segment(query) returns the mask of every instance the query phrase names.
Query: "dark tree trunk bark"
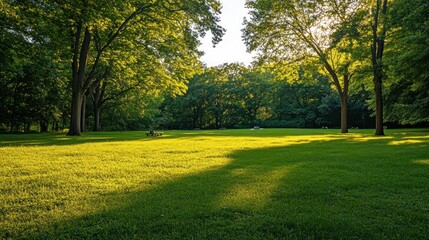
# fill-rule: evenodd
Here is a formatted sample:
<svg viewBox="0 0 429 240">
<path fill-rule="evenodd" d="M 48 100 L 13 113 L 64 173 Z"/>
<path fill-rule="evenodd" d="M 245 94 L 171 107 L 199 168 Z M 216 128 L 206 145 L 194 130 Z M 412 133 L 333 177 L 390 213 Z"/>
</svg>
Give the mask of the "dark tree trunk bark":
<svg viewBox="0 0 429 240">
<path fill-rule="evenodd" d="M 382 90 L 382 78 L 383 77 L 375 75 L 377 76 L 374 76 L 374 88 L 375 94 L 376 114 L 376 124 L 375 135 L 380 136 L 381 136 L 385 135 L 384 131 L 383 120 L 383 109 Z"/>
<path fill-rule="evenodd" d="M 347 92 L 343 92 L 343 93 L 341 96 L 341 133 L 348 133 L 348 116 L 347 112 L 348 104 L 347 106 L 348 98 L 348 94 Z"/>
<path fill-rule="evenodd" d="M 56 132 L 59 131 L 59 125 L 58 121 L 55 120 L 52 125 L 52 130 Z"/>
<path fill-rule="evenodd" d="M 70 127 L 68 134 L 68 135 L 75 136 L 79 136 L 81 133 L 81 116 L 82 110 L 81 112 L 82 102 L 82 96 L 81 89 L 77 87 L 73 86 L 72 103 L 72 107 Z"/>
<path fill-rule="evenodd" d="M 24 132 L 30 132 L 31 128 L 31 123 L 30 122 L 26 122 L 24 125 Z"/>
<path fill-rule="evenodd" d="M 102 104 L 103 106 L 103 101 L 104 93 L 106 89 L 106 85 L 105 82 L 101 82 L 107 75 L 107 70 L 106 70 L 103 75 L 102 74 L 98 80 L 97 78 L 97 83 L 91 95 L 92 97 L 92 103 L 94 115 L 94 126 L 92 130 L 96 132 L 101 130 L 100 120 L 101 108 Z"/>
<path fill-rule="evenodd" d="M 43 132 L 48 132 L 48 125 L 49 127 L 48 121 L 40 121 L 40 132 L 45 133 Z"/>
<path fill-rule="evenodd" d="M 343 75 L 343 86 L 341 94 L 340 93 L 341 99 L 341 133 L 348 133 L 348 97 L 349 85 L 351 76 L 348 72 Z"/>
<path fill-rule="evenodd" d="M 96 107 L 94 107 L 94 126 L 93 131 L 99 131 L 101 130 L 100 119 L 100 112 L 101 114 L 100 108 Z"/>
<path fill-rule="evenodd" d="M 197 124 L 197 119 L 198 121 L 197 116 L 196 109 L 193 109 L 193 113 L 192 124 L 192 128 L 195 129 Z"/>
<path fill-rule="evenodd" d="M 86 130 L 86 96 L 84 93 L 83 95 L 82 103 L 81 112 L 82 110 L 81 115 L 81 132 L 85 132 Z"/>
</svg>

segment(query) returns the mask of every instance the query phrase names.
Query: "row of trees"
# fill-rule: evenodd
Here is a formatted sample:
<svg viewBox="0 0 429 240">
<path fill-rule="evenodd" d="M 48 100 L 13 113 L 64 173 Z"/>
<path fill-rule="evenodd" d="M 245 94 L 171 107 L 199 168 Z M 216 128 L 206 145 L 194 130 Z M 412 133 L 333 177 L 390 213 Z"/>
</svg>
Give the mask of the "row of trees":
<svg viewBox="0 0 429 240">
<path fill-rule="evenodd" d="M 353 78 L 363 81 L 369 71 L 371 74 L 376 122 L 376 135 L 384 135 L 383 128 L 383 84 L 387 79 L 390 83 L 395 78 L 403 83 L 408 82 L 398 79 L 398 70 L 405 66 L 409 69 L 415 69 L 412 63 L 416 64 L 419 74 L 413 74 L 407 71 L 407 78 L 411 77 L 413 84 L 419 82 L 423 89 L 419 89 L 421 100 L 417 100 L 419 108 L 427 104 L 427 76 L 422 67 L 427 67 L 427 43 L 428 26 L 427 15 L 429 2 L 423 0 L 413 2 L 402 0 L 353 0 L 295 1 L 247 0 L 247 5 L 251 10 L 251 18 L 246 24 L 244 35 L 250 50 L 259 50 L 265 61 L 289 63 L 307 61 L 313 58 L 318 60 L 320 66 L 329 78 L 332 86 L 337 92 L 341 100 L 341 106 L 342 132 L 347 132 L 347 106 L 350 84 Z M 403 113 L 410 114 L 421 121 L 427 121 L 427 113 L 407 105 L 402 108 L 390 101 L 394 107 L 393 111 L 386 111 L 390 120 L 396 121 L 400 118 L 404 120 L 410 118 Z M 388 90 L 389 95 L 394 98 L 398 95 Z M 410 53 L 416 54 L 416 59 L 408 59 L 413 57 Z M 417 110 L 417 114 L 404 109 Z M 404 124 L 411 121 L 400 121 Z M 412 60 L 404 63 L 403 60 Z"/>
<path fill-rule="evenodd" d="M 1 1 L 1 26 L 2 58 L 5 62 L 2 67 L 2 84 L 7 86 L 7 94 L 2 101 L 11 103 L 12 107 L 5 109 L 11 125 L 20 123 L 15 118 L 16 98 L 9 89 L 22 90 L 11 85 L 20 78 L 28 78 L 28 74 L 19 70 L 29 68 L 22 60 L 34 61 L 41 54 L 46 57 L 46 63 L 37 61 L 29 64 L 42 65 L 55 64 L 41 71 L 47 72 L 45 77 L 33 72 L 34 78 L 42 78 L 54 85 L 58 82 L 66 83 L 65 95 L 71 107 L 69 135 L 80 135 L 86 114 L 86 98 L 92 98 L 95 119 L 99 119 L 99 110 L 107 100 L 137 88 L 142 93 L 150 91 L 154 94 L 163 90 L 168 90 L 174 94 L 185 90 L 184 82 L 194 74 L 200 67 L 199 57 L 201 53 L 196 49 L 199 43 L 198 37 L 202 36 L 208 31 L 212 31 L 214 44 L 220 41 L 224 29 L 217 24 L 221 6 L 217 0 L 200 1 L 196 0 L 160 0 L 140 1 L 136 0 L 120 1 L 65 0 L 57 1 L 23 1 Z M 38 50 L 30 57 L 25 53 L 27 48 Z M 99 125 L 96 120 L 94 125 L 96 130 Z M 109 96 L 105 94 L 110 87 Z M 29 86 L 37 93 L 33 86 Z"/>
<path fill-rule="evenodd" d="M 365 65 L 365 52 L 371 53 L 366 56 L 371 58 L 375 98 L 376 126 L 376 135 L 383 135 L 382 83 L 383 75 L 383 65 L 382 61 L 386 34 L 387 0 L 365 1 L 351 0 L 339 1 L 335 0 L 315 1 L 292 1 L 250 0 L 246 2 L 250 9 L 251 19 L 246 24 L 244 35 L 250 50 L 257 50 L 261 52 L 265 61 L 283 62 L 287 63 L 305 61 L 311 58 L 318 59 L 320 65 L 329 77 L 332 86 L 336 89 L 341 101 L 341 133 L 348 133 L 347 120 L 347 107 L 350 83 L 352 78 L 362 65 Z"/>
<path fill-rule="evenodd" d="M 41 131 L 56 130 L 69 127 L 69 135 L 79 135 L 84 129 L 137 129 L 149 127 L 194 128 L 248 127 L 254 125 L 300 127 L 339 126 L 344 133 L 351 126 L 367 127 L 376 125 L 376 135 L 383 135 L 383 121 L 406 125 L 425 124 L 429 122 L 429 76 L 429 30 L 428 22 L 429 3 L 425 0 L 408 1 L 404 0 L 306 0 L 302 1 L 246 0 L 251 18 L 244 22 L 243 37 L 249 50 L 258 52 L 258 60 L 250 69 L 236 63 L 203 70 L 202 65 L 198 60 L 202 53 L 198 51 L 199 37 L 208 31 L 212 31 L 214 44 L 220 41 L 224 31 L 218 24 L 221 6 L 217 0 L 160 0 L 94 1 L 88 0 L 24 1 L 2 1 L 0 11 L 0 127 L 11 131 L 30 130 L 36 123 Z"/>
<path fill-rule="evenodd" d="M 214 128 L 248 128 L 256 125 L 264 127 L 319 127 L 323 126 L 340 127 L 340 118 L 341 104 L 336 93 L 329 85 L 327 77 L 315 72 L 313 66 L 302 66 L 287 78 L 275 75 L 270 71 L 261 68 L 249 69 L 238 64 L 226 64 L 221 66 L 208 69 L 202 74 L 194 76 L 189 83 L 189 88 L 185 95 L 174 98 L 167 98 L 160 107 L 159 118 L 155 119 L 154 124 L 159 123 L 159 127 L 177 129 Z M 369 94 L 365 89 L 357 88 L 353 92 L 349 101 L 349 125 L 356 127 L 369 127 L 373 125 L 369 110 L 366 104 L 369 99 Z"/>
</svg>

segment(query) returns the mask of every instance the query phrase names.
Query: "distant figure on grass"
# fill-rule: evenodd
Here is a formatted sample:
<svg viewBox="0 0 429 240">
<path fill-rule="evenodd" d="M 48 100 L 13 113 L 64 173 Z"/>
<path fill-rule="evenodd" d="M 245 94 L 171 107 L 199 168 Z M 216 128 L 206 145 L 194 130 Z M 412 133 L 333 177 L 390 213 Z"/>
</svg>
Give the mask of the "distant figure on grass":
<svg viewBox="0 0 429 240">
<path fill-rule="evenodd" d="M 163 134 L 163 132 L 157 132 L 154 130 L 150 130 L 149 133 L 146 133 L 146 136 L 162 136 Z"/>
</svg>

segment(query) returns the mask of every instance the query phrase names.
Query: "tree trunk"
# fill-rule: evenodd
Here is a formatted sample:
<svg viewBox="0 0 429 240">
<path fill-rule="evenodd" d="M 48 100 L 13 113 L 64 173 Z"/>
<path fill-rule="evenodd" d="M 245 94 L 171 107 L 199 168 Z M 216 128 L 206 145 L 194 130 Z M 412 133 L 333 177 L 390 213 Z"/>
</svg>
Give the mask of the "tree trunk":
<svg viewBox="0 0 429 240">
<path fill-rule="evenodd" d="M 348 93 L 350 77 L 348 70 L 344 73 L 343 78 L 343 86 L 341 86 L 340 81 L 337 74 L 332 67 L 328 61 L 320 55 L 323 63 L 326 69 L 330 75 L 333 83 L 340 97 L 341 103 L 341 133 L 348 133 L 347 118 L 347 109 Z"/>
<path fill-rule="evenodd" d="M 30 132 L 31 128 L 31 122 L 27 121 L 24 125 L 24 132 Z"/>
<path fill-rule="evenodd" d="M 371 48 L 372 57 L 373 73 L 373 80 L 375 96 L 376 104 L 376 126 L 375 135 L 380 136 L 384 136 L 383 119 L 382 87 L 383 69 L 383 64 L 382 59 L 384 51 L 385 38 L 386 34 L 386 24 L 385 20 L 387 13 L 387 0 L 376 0 L 376 8 L 374 14 L 374 21 L 372 26 L 373 36 L 373 40 Z M 378 28 L 381 27 L 381 31 L 379 34 Z M 380 24 L 380 19 L 382 21 Z"/>
<path fill-rule="evenodd" d="M 82 104 L 85 90 L 83 86 L 85 77 L 86 65 L 90 46 L 91 36 L 88 28 L 86 28 L 84 38 L 79 56 L 79 63 L 77 63 L 77 53 L 75 50 L 74 54 L 72 66 L 73 71 L 72 82 L 72 99 L 70 128 L 68 134 L 72 136 L 78 136 L 81 134 L 81 130 Z M 78 41 L 80 37 L 79 38 L 76 33 L 76 41 Z"/>
<path fill-rule="evenodd" d="M 376 124 L 375 135 L 380 136 L 386 135 L 384 134 L 383 117 L 383 110 L 382 91 L 382 77 L 375 74 L 374 79 L 374 88 L 375 94 L 376 114 Z"/>
<path fill-rule="evenodd" d="M 102 80 L 106 77 L 108 73 L 106 68 L 106 70 L 97 80 L 96 86 L 94 88 L 91 94 L 92 100 L 94 118 L 94 122 L 93 131 L 101 131 L 100 117 L 101 113 L 101 109 L 104 102 L 103 98 L 104 96 L 106 85 L 104 81 L 102 84 Z"/>
<path fill-rule="evenodd" d="M 74 89 L 77 87 L 73 85 L 72 103 L 71 110 L 72 108 L 71 117 L 70 128 L 68 134 L 68 135 L 75 136 L 80 136 L 81 132 L 81 116 L 82 110 L 81 112 L 82 102 L 82 94 L 83 96 L 81 89 L 77 86 L 78 89 Z"/>
<path fill-rule="evenodd" d="M 112 32 L 106 42 L 105 45 L 98 49 L 95 59 L 92 65 L 92 69 L 87 72 L 86 69 L 87 60 L 91 41 L 91 34 L 88 27 L 85 28 L 84 38 L 82 42 L 81 37 L 84 24 L 84 19 L 80 19 L 77 24 L 72 26 L 72 42 L 71 47 L 73 55 L 72 66 L 72 98 L 71 115 L 70 128 L 67 135 L 80 135 L 81 131 L 81 110 L 82 98 L 85 91 L 91 84 L 91 80 L 95 75 L 96 70 L 102 56 L 105 51 L 113 42 L 127 27 L 134 18 L 145 11 L 151 8 L 155 5 L 159 4 L 159 0 L 154 3 L 143 4 L 139 7 L 127 17 L 124 20 L 117 29 Z M 88 4 L 88 1 L 84 1 L 84 12 Z M 79 47 L 81 44 L 81 49 L 79 54 Z M 87 78 L 85 83 L 85 74 Z"/>
<path fill-rule="evenodd" d="M 59 130 L 59 124 L 57 120 L 54 120 L 52 124 L 52 129 L 53 131 L 58 132 Z"/>
<path fill-rule="evenodd" d="M 99 107 L 98 106 L 94 106 L 94 124 L 93 131 L 99 131 L 101 130 L 100 121 L 100 112 L 101 112 Z"/>
<path fill-rule="evenodd" d="M 340 95 L 341 97 L 341 133 L 348 133 L 348 95 L 350 80 L 351 76 L 347 71 L 343 76 L 343 89 Z"/>
<path fill-rule="evenodd" d="M 48 121 L 45 121 L 41 120 L 40 123 L 40 132 L 45 133 L 43 132 L 48 132 L 48 125 L 49 127 Z"/>
<path fill-rule="evenodd" d="M 86 100 L 86 96 L 84 93 L 82 97 L 83 99 L 82 98 L 81 117 L 81 132 L 85 132 L 86 126 Z"/>
<path fill-rule="evenodd" d="M 192 129 L 195 129 L 196 128 L 197 120 L 197 115 L 195 107 L 193 110 L 192 125 Z"/>
<path fill-rule="evenodd" d="M 348 127 L 347 120 L 348 122 L 347 115 L 347 110 L 348 94 L 347 92 L 343 92 L 343 94 L 341 94 L 341 133 L 348 133 Z"/>
</svg>

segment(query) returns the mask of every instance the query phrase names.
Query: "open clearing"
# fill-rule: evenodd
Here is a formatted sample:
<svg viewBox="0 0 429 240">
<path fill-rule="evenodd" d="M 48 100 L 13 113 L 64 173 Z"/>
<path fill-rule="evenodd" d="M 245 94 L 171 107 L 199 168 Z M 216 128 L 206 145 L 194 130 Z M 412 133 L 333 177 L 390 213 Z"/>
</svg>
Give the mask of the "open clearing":
<svg viewBox="0 0 429 240">
<path fill-rule="evenodd" d="M 144 132 L 84 133 L 83 137 L 66 137 L 63 133 L 14 135 L 0 135 L 0 239 L 34 238 L 61 239 L 257 239 L 426 239 L 429 235 L 429 133 L 427 129 L 403 130 L 386 130 L 387 137 L 375 137 L 372 130 L 353 130 L 348 134 L 338 134 L 339 130 L 301 129 L 265 129 L 261 130 L 167 131 L 160 137 L 147 137 Z"/>
</svg>

